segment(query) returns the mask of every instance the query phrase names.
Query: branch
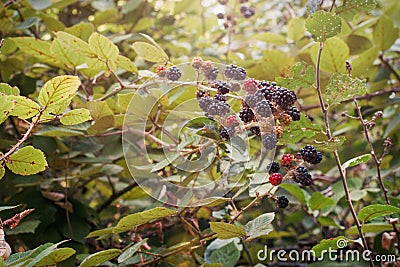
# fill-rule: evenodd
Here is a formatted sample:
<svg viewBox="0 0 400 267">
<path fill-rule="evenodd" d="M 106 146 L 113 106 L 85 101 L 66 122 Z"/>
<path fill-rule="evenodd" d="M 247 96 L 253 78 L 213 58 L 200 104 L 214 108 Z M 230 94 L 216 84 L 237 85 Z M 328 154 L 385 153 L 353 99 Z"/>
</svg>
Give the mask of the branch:
<svg viewBox="0 0 400 267">
<path fill-rule="evenodd" d="M 382 52 L 379 54 L 379 58 L 384 65 L 391 71 L 399 82 L 400 82 L 400 76 L 394 69 L 390 64 L 388 60 L 383 57 L 383 53 Z"/>
<path fill-rule="evenodd" d="M 117 199 L 123 195 L 128 192 L 132 189 L 137 186 L 136 182 L 133 182 L 121 190 L 114 193 L 100 206 L 97 209 L 96 207 L 96 212 L 98 212 L 98 213 L 102 211 L 115 201 Z"/>
</svg>

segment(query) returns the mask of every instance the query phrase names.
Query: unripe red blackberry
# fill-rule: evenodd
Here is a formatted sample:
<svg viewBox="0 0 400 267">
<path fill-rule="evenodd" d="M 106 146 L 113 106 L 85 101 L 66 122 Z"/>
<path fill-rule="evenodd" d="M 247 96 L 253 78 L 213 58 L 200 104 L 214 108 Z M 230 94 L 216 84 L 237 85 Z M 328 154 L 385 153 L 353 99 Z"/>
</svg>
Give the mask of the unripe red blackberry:
<svg viewBox="0 0 400 267">
<path fill-rule="evenodd" d="M 281 162 L 283 166 L 291 166 L 293 158 L 294 157 L 290 154 L 284 154 L 282 157 Z"/>
<path fill-rule="evenodd" d="M 269 174 L 276 173 L 278 173 L 280 169 L 280 166 L 278 162 L 272 161 L 274 162 L 269 163 L 267 167 L 267 170 Z"/>
<path fill-rule="evenodd" d="M 254 94 L 257 90 L 258 89 L 257 84 L 258 84 L 256 80 L 254 78 L 250 78 L 246 80 L 245 81 L 243 87 L 246 92 L 250 94 Z"/>
<path fill-rule="evenodd" d="M 238 121 L 236 116 L 235 115 L 231 115 L 227 117 L 226 120 L 226 125 L 231 126 L 235 126 L 239 124 L 239 121 Z"/>
<path fill-rule="evenodd" d="M 180 79 L 182 75 L 182 71 L 178 68 L 179 67 L 173 66 L 167 70 L 166 76 L 168 80 L 175 81 L 179 80 L 179 77 Z"/>
<path fill-rule="evenodd" d="M 157 73 L 159 77 L 165 77 L 166 73 L 166 67 L 162 65 L 161 65 L 157 66 L 156 74 Z"/>
<path fill-rule="evenodd" d="M 284 196 L 279 196 L 277 199 L 277 204 L 279 208 L 286 208 L 288 205 L 289 204 L 289 200 Z"/>
<path fill-rule="evenodd" d="M 243 106 L 239 113 L 239 116 L 241 120 L 245 123 L 249 123 L 250 122 L 254 119 L 254 115 L 253 111 L 250 108 L 244 107 Z"/>
<path fill-rule="evenodd" d="M 279 173 L 274 173 L 269 176 L 269 181 L 272 185 L 276 186 L 280 184 L 281 184 L 283 178 L 281 174 Z"/>
<path fill-rule="evenodd" d="M 206 73 L 211 72 L 214 68 L 215 67 L 213 63 L 214 62 L 208 61 L 203 61 L 201 68 L 200 68 L 202 72 Z"/>
<path fill-rule="evenodd" d="M 203 59 L 200 57 L 194 57 L 192 61 L 191 65 L 194 69 L 198 70 L 202 67 L 203 63 Z"/>
</svg>

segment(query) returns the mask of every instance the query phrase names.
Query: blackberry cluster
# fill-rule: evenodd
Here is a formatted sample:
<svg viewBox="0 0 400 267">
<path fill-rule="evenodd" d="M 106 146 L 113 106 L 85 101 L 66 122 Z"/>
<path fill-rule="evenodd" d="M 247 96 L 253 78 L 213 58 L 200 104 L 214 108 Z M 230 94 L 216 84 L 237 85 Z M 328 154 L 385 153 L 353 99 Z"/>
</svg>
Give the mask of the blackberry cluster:
<svg viewBox="0 0 400 267">
<path fill-rule="evenodd" d="M 284 196 L 279 196 L 277 199 L 277 204 L 279 208 L 286 208 L 288 205 L 289 204 L 289 200 Z"/>
<path fill-rule="evenodd" d="M 297 167 L 294 173 L 293 180 L 298 183 L 302 184 L 304 186 L 308 186 L 312 184 L 312 178 L 311 174 L 309 174 L 307 169 L 305 167 L 301 166 L 300 166 L 298 167 Z"/>
<path fill-rule="evenodd" d="M 262 137 L 262 143 L 264 147 L 266 150 L 270 150 L 274 149 L 277 143 L 277 141 L 276 136 L 271 134 L 267 134 Z"/>
<path fill-rule="evenodd" d="M 253 111 L 249 108 L 245 107 L 242 107 L 239 113 L 239 117 L 244 123 L 248 123 L 252 121 L 254 119 L 254 115 Z"/>
<path fill-rule="evenodd" d="M 236 80 L 244 80 L 246 77 L 246 71 L 245 69 L 241 67 L 237 67 L 236 65 L 231 64 L 226 67 L 224 74 L 226 78 Z"/>
<path fill-rule="evenodd" d="M 268 173 L 270 174 L 274 173 L 278 173 L 280 169 L 280 166 L 278 162 L 272 161 L 274 162 L 269 163 L 267 167 Z"/>
<path fill-rule="evenodd" d="M 287 115 L 288 113 L 291 117 L 293 121 L 299 121 L 300 119 L 300 111 L 294 106 L 290 107 L 287 111 Z"/>
<path fill-rule="evenodd" d="M 176 81 L 180 79 L 182 75 L 182 71 L 177 67 L 175 66 L 173 66 L 167 70 L 166 75 L 167 79 L 172 81 Z"/>
<path fill-rule="evenodd" d="M 294 91 L 292 91 L 282 87 L 277 87 L 273 90 L 272 101 L 273 101 L 284 110 L 287 110 L 295 103 L 296 99 L 297 99 L 295 94 Z"/>
<path fill-rule="evenodd" d="M 229 93 L 229 92 L 231 88 L 231 86 L 227 83 L 223 81 L 218 81 L 214 83 L 213 87 L 217 89 L 218 91 L 218 93 L 223 94 L 223 95 Z"/>
<path fill-rule="evenodd" d="M 300 152 L 302 157 L 305 161 L 310 163 L 313 164 L 317 164 L 321 162 L 322 160 L 322 154 L 316 150 L 314 146 L 310 145 L 306 145 Z"/>
</svg>

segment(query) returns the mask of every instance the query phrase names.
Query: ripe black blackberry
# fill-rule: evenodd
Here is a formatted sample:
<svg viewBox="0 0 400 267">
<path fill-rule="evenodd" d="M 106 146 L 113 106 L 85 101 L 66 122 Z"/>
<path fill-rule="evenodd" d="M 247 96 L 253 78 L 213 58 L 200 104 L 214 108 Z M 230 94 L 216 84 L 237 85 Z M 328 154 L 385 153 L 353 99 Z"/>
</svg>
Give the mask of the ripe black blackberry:
<svg viewBox="0 0 400 267">
<path fill-rule="evenodd" d="M 267 134 L 262 137 L 262 143 L 265 149 L 267 150 L 271 150 L 275 148 L 277 143 L 277 140 L 275 135 L 273 134 Z"/>
<path fill-rule="evenodd" d="M 300 152 L 303 159 L 304 160 L 310 163 L 315 164 L 320 163 L 322 159 L 322 155 L 319 151 L 318 153 L 316 149 L 314 146 L 310 145 L 306 145 Z"/>
<path fill-rule="evenodd" d="M 222 94 L 226 94 L 229 93 L 231 86 L 227 83 L 223 81 L 218 81 L 212 86 L 218 90 L 218 93 Z"/>
<path fill-rule="evenodd" d="M 235 65 L 231 64 L 226 67 L 224 74 L 226 78 L 237 80 L 244 80 L 246 77 L 246 71 L 244 68 L 238 67 Z"/>
<path fill-rule="evenodd" d="M 272 85 L 271 84 L 269 81 L 261 80 L 263 81 L 259 81 L 257 85 L 257 86 L 259 89 L 268 88 Z"/>
<path fill-rule="evenodd" d="M 244 123 L 248 123 L 252 121 L 254 118 L 254 114 L 252 110 L 250 108 L 246 107 L 242 107 L 239 113 L 239 117 Z"/>
<path fill-rule="evenodd" d="M 225 116 L 230 110 L 230 106 L 228 103 L 213 99 L 211 104 L 208 108 L 208 114 L 214 116 L 216 115 L 221 116 Z"/>
<path fill-rule="evenodd" d="M 276 173 L 278 173 L 280 169 L 280 164 L 278 162 L 272 161 L 274 162 L 269 163 L 267 167 L 267 170 L 269 174 Z"/>
<path fill-rule="evenodd" d="M 300 166 L 298 167 L 297 167 L 294 173 L 293 180 L 298 183 L 302 184 L 304 186 L 308 186 L 312 184 L 312 178 L 311 174 L 309 174 L 307 169 L 305 167 L 301 166 Z"/>
<path fill-rule="evenodd" d="M 200 90 L 196 92 L 196 98 L 199 99 L 203 97 L 207 96 L 207 91 L 203 90 Z"/>
<path fill-rule="evenodd" d="M 199 105 L 202 110 L 207 113 L 209 112 L 209 109 L 213 102 L 213 101 L 210 97 L 204 96 L 202 98 L 201 96 L 198 100 Z"/>
<path fill-rule="evenodd" d="M 285 88 L 277 87 L 276 86 L 273 92 L 272 98 L 272 102 L 273 101 L 283 109 L 286 110 L 290 108 L 294 103 L 296 100 L 296 96 L 294 92 L 289 90 Z"/>
<path fill-rule="evenodd" d="M 254 94 L 247 94 L 245 97 L 245 102 L 247 106 L 254 109 L 259 101 L 263 100 L 262 99 L 258 99 L 258 97 Z"/>
<path fill-rule="evenodd" d="M 259 127 L 255 126 L 256 127 L 252 127 L 249 129 L 252 134 L 259 136 L 261 135 L 261 131 Z"/>
<path fill-rule="evenodd" d="M 215 99 L 219 101 L 226 102 L 226 96 L 221 94 L 215 94 L 214 96 L 214 100 Z"/>
<path fill-rule="evenodd" d="M 167 79 L 172 81 L 176 81 L 180 79 L 182 75 L 182 71 L 177 67 L 176 66 L 172 66 L 172 67 L 168 69 L 166 75 Z"/>
<path fill-rule="evenodd" d="M 206 79 L 212 81 L 216 80 L 217 77 L 219 73 L 219 69 L 217 67 L 213 67 L 210 71 L 204 72 L 204 75 Z"/>
<path fill-rule="evenodd" d="M 284 196 L 279 196 L 277 199 L 277 204 L 279 208 L 286 208 L 288 205 L 289 204 L 289 200 Z"/>
<path fill-rule="evenodd" d="M 268 100 L 263 100 L 259 102 L 258 102 L 255 108 L 256 113 L 258 114 L 262 117 L 266 118 L 270 116 L 272 112 L 272 108 L 273 108 L 271 104 Z"/>
<path fill-rule="evenodd" d="M 300 111 L 294 106 L 293 106 L 288 109 L 286 113 L 290 115 L 293 121 L 299 121 L 300 119 Z"/>
<path fill-rule="evenodd" d="M 232 128 L 228 127 L 223 127 L 219 134 L 219 135 L 222 140 L 231 140 L 229 139 L 233 136 L 234 130 Z"/>
</svg>

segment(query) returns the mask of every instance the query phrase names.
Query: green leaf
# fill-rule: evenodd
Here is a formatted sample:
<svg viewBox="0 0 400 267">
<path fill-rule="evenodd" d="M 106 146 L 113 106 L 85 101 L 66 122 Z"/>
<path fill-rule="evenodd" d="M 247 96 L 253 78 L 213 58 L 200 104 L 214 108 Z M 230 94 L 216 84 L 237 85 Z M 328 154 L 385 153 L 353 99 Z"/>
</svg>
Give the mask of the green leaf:
<svg viewBox="0 0 400 267">
<path fill-rule="evenodd" d="M 110 227 L 108 228 L 97 230 L 94 231 L 89 233 L 86 237 L 86 238 L 90 238 L 97 237 L 105 235 L 109 235 L 113 234 L 114 228 L 115 227 Z"/>
<path fill-rule="evenodd" d="M 380 51 L 384 51 L 390 48 L 394 42 L 395 42 L 398 37 L 399 33 L 399 29 L 395 27 L 392 20 L 388 17 L 384 15 L 382 15 L 379 19 L 373 30 L 373 41 L 375 45 Z"/>
<path fill-rule="evenodd" d="M 312 249 L 315 253 L 317 257 L 321 257 L 321 253 L 331 250 L 337 250 L 338 248 L 342 248 L 346 247 L 349 242 L 353 242 L 352 240 L 347 238 L 348 237 L 341 236 L 337 236 L 339 237 L 321 240 L 320 244 L 315 245 Z"/>
<path fill-rule="evenodd" d="M 77 252 L 74 249 L 65 247 L 66 248 L 60 248 L 55 250 L 45 257 L 34 266 L 53 266 L 69 258 Z"/>
<path fill-rule="evenodd" d="M 70 52 L 76 53 L 84 57 L 91 58 L 97 57 L 96 56 L 90 48 L 88 43 L 77 37 L 73 35 L 66 32 L 61 31 L 56 33 L 57 40 L 64 46 L 62 47 L 67 47 L 67 51 L 72 51 Z"/>
<path fill-rule="evenodd" d="M 279 142 L 283 144 L 287 144 L 296 143 L 300 141 L 301 139 L 306 138 L 311 138 L 317 134 L 317 133 L 321 133 L 322 129 L 321 125 L 316 124 L 312 124 L 310 120 L 306 117 L 302 114 L 299 121 L 295 121 L 290 124 L 289 129 L 283 133 L 282 138 L 279 139 Z"/>
<path fill-rule="evenodd" d="M 265 213 L 250 221 L 245 225 L 245 229 L 247 236 L 246 240 L 252 240 L 259 237 L 264 236 L 271 232 L 273 229 L 273 227 L 271 223 L 274 219 L 275 213 L 271 212 L 272 213 Z"/>
<path fill-rule="evenodd" d="M 80 267 L 88 267 L 97 266 L 107 261 L 115 258 L 121 254 L 121 250 L 117 249 L 109 249 L 107 250 L 101 251 L 88 256 L 82 262 L 79 266 Z"/>
<path fill-rule="evenodd" d="M 46 0 L 28 0 L 29 4 L 31 5 L 33 9 L 38 10 L 43 10 L 51 6 L 53 4 L 50 1 Z"/>
<path fill-rule="evenodd" d="M 303 18 L 297 17 L 293 17 L 289 20 L 287 28 L 287 37 L 295 42 L 304 36 L 305 30 L 305 22 Z"/>
<path fill-rule="evenodd" d="M 323 226 L 332 226 L 343 230 L 344 228 L 344 227 L 338 224 L 332 217 L 328 217 L 318 216 L 317 221 Z"/>
<path fill-rule="evenodd" d="M 336 72 L 345 73 L 346 71 L 345 65 L 350 56 L 349 47 L 341 38 L 337 37 L 333 37 L 325 42 L 323 50 L 322 49 L 320 68 L 321 70 L 327 72 Z M 314 64 L 317 62 L 317 58 L 319 46 L 319 44 L 317 44 L 312 47 L 310 51 L 312 60 Z"/>
<path fill-rule="evenodd" d="M 224 264 L 221 266 L 228 267 L 235 266 L 238 261 L 240 257 L 240 252 L 236 245 L 235 245 L 234 241 L 233 241 L 229 243 L 220 248 L 215 250 L 211 253 L 210 260 L 211 263 L 219 263 Z"/>
<path fill-rule="evenodd" d="M 336 8 L 335 13 L 347 20 L 351 21 L 356 14 L 360 11 L 363 11 L 368 12 L 375 8 L 376 4 L 375 0 L 353 0 L 349 1 L 344 1 L 342 6 Z"/>
<path fill-rule="evenodd" d="M 15 86 L 13 87 L 8 84 L 4 83 L 0 83 L 0 93 L 2 93 L 6 95 L 14 95 L 16 96 L 20 94 L 19 88 Z"/>
<path fill-rule="evenodd" d="M 364 233 L 380 233 L 385 231 L 389 231 L 393 230 L 393 225 L 392 225 L 388 223 L 372 223 L 368 224 L 364 224 L 362 227 L 363 234 Z M 346 230 L 346 235 L 357 235 L 359 234 L 357 226 L 353 226 Z"/>
<path fill-rule="evenodd" d="M 7 98 L 9 97 L 1 93 L 0 94 L 0 124 L 4 122 L 8 117 L 16 105 L 15 101 L 12 101 Z"/>
<path fill-rule="evenodd" d="M 133 256 L 140 248 L 141 246 L 147 242 L 148 238 L 146 238 L 142 240 L 141 241 L 134 244 L 125 250 L 123 252 L 118 258 L 118 263 L 121 263 L 127 260 Z"/>
<path fill-rule="evenodd" d="M 5 173 L 5 169 L 1 164 L 0 166 L 0 180 L 4 177 Z M 1 156 L 2 156 L 1 152 L 0 155 Z"/>
<path fill-rule="evenodd" d="M 304 191 L 297 185 L 293 184 L 285 183 L 283 183 L 279 186 L 284 189 L 294 196 L 302 205 L 306 205 L 306 200 Z"/>
<path fill-rule="evenodd" d="M 137 226 L 146 223 L 176 214 L 177 213 L 173 210 L 161 207 L 157 207 L 152 209 L 137 213 L 126 216 L 120 220 L 114 228 L 114 232 L 118 233 L 128 231 L 133 229 Z"/>
<path fill-rule="evenodd" d="M 57 126 L 46 125 L 46 126 L 42 128 L 37 132 L 34 134 L 40 136 L 56 137 L 60 137 L 77 136 L 84 135 L 84 133 L 80 131 L 74 130 L 66 127 L 60 126 L 55 127 Z"/>
<path fill-rule="evenodd" d="M 314 86 L 315 80 L 315 70 L 313 66 L 309 65 L 307 66 L 305 62 L 298 62 L 292 66 L 291 70 L 294 76 L 286 78 L 278 77 L 276 80 L 279 85 L 293 90 L 300 88 L 309 88 Z"/>
<path fill-rule="evenodd" d="M 359 220 L 363 222 L 370 221 L 375 218 L 387 215 L 391 215 L 400 212 L 400 208 L 389 205 L 375 204 L 374 204 L 362 208 L 359 212 L 357 216 Z"/>
<path fill-rule="evenodd" d="M 80 108 L 81 109 L 76 109 L 69 111 L 63 115 L 60 119 L 60 122 L 64 125 L 73 125 L 81 123 L 92 119 L 90 112 L 88 109 Z"/>
<path fill-rule="evenodd" d="M 169 59 L 168 58 L 167 54 L 162 50 L 157 47 L 147 43 L 143 42 L 136 42 L 133 44 L 133 48 L 138 55 L 148 61 L 157 63 L 158 62 L 165 62 Z"/>
<path fill-rule="evenodd" d="M 46 169 L 47 165 L 46 159 L 43 152 L 37 149 L 32 146 L 27 146 L 22 148 L 10 156 L 7 161 L 6 165 L 13 173 L 23 175 L 25 176 L 35 174 L 43 171 Z"/>
<path fill-rule="evenodd" d="M 352 167 L 358 165 L 358 164 L 368 162 L 371 158 L 371 154 L 363 154 L 365 155 L 358 156 L 349 160 L 342 164 L 342 169 L 345 170 L 349 167 Z"/>
<path fill-rule="evenodd" d="M 28 119 L 34 116 L 39 113 L 40 107 L 37 103 L 30 99 L 26 97 L 22 96 L 9 96 L 6 98 L 13 101 L 17 104 L 16 105 L 9 115 L 16 116 L 21 119 Z"/>
<path fill-rule="evenodd" d="M 325 42 L 327 39 L 336 35 L 341 32 L 341 21 L 340 17 L 333 15 L 329 12 L 324 11 L 319 9 L 313 16 L 308 18 L 305 25 L 306 29 L 311 33 L 315 41 L 320 42 Z"/>
<path fill-rule="evenodd" d="M 18 226 L 17 226 L 9 232 L 6 234 L 13 235 L 24 234 L 29 233 L 33 234 L 38 226 L 39 226 L 40 222 L 39 220 L 30 220 L 28 221 L 24 221 L 19 223 Z"/>
<path fill-rule="evenodd" d="M 246 230 L 241 226 L 239 226 L 227 223 L 219 222 L 210 222 L 210 227 L 213 232 L 217 233 L 217 237 L 220 239 L 228 239 L 236 237 L 242 237 L 246 236 Z"/>
<path fill-rule="evenodd" d="M 358 78 L 352 78 L 345 74 L 338 73 L 334 73 L 330 78 L 329 82 L 326 88 L 325 97 L 326 102 L 330 107 L 337 104 L 341 103 L 343 101 L 353 98 L 353 96 L 361 96 L 366 94 L 366 83 Z"/>
<path fill-rule="evenodd" d="M 64 31 L 69 34 L 73 35 L 83 40 L 84 41 L 88 41 L 89 38 L 94 31 L 94 27 L 92 23 L 85 22 L 81 22 L 79 23 L 74 25 L 70 27 L 65 29 Z"/>
<path fill-rule="evenodd" d="M 378 48 L 374 47 L 372 48 L 367 50 L 359 55 L 351 61 L 352 67 L 353 68 L 351 74 L 356 77 L 362 76 L 366 77 L 369 69 L 372 69 L 374 61 L 377 59 L 379 53 Z"/>
<path fill-rule="evenodd" d="M 56 59 L 65 64 L 71 68 L 74 68 L 84 63 L 86 58 L 79 53 L 71 53 L 71 51 L 68 45 L 64 42 L 60 41 L 60 39 L 55 39 L 52 44 L 51 47 L 51 52 L 55 57 Z"/>
<path fill-rule="evenodd" d="M 138 73 L 138 69 L 137 68 L 130 59 L 121 55 L 118 55 L 117 60 L 116 58 L 116 63 L 119 68 L 123 69 L 132 73 Z"/>
<path fill-rule="evenodd" d="M 108 60 L 116 61 L 119 53 L 119 51 L 118 47 L 109 40 L 109 39 L 102 35 L 96 32 L 94 32 L 89 38 L 88 42 L 91 49 L 99 58 L 105 61 L 110 61 Z"/>
<path fill-rule="evenodd" d="M 314 192 L 311 196 L 311 197 L 308 201 L 309 207 L 313 210 L 320 210 L 329 206 L 335 205 L 335 204 L 334 200 L 328 197 L 325 197 L 322 193 L 318 192 Z"/>
<path fill-rule="evenodd" d="M 35 256 L 32 261 L 31 261 L 24 267 L 32 267 L 37 266 L 38 263 L 43 259 L 49 255 L 54 251 L 55 251 L 58 246 L 59 245 L 68 241 L 63 241 L 56 244 L 53 244 L 49 246 L 36 255 Z"/>
<path fill-rule="evenodd" d="M 60 76 L 53 78 L 44 84 L 43 88 L 40 90 L 39 94 L 38 99 L 41 105 L 49 112 L 56 110 L 61 106 L 68 106 L 75 95 L 81 83 L 80 79 L 76 76 L 63 75 L 65 76 Z"/>
</svg>

